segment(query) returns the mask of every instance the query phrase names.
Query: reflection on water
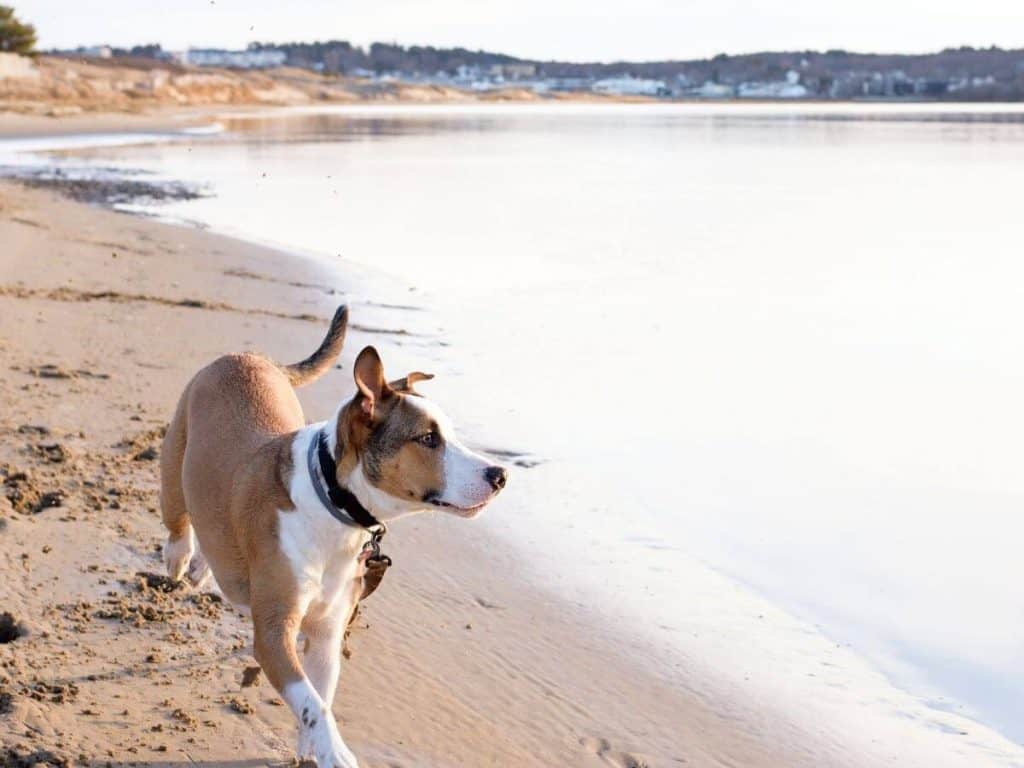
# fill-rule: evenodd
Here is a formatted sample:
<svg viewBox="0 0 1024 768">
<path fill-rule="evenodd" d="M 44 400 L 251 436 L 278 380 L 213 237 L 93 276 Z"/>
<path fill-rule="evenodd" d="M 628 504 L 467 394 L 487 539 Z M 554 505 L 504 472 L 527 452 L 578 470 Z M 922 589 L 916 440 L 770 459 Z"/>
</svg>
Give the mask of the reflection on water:
<svg viewBox="0 0 1024 768">
<path fill-rule="evenodd" d="M 968 708 L 1019 740 L 1024 738 L 1024 615 L 1020 601 L 1023 485 L 1018 435 L 1024 434 L 1024 269 L 1014 228 L 1020 216 L 1019 169 L 1024 166 L 1024 111 L 1014 107 L 748 106 L 735 107 L 357 109 L 265 119 L 226 119 L 227 134 L 204 142 L 90 151 L 91 159 L 212 184 L 218 197 L 170 206 L 177 214 L 228 231 L 361 262 L 400 277 L 439 320 L 451 353 L 426 344 L 394 352 L 451 369 L 442 390 L 471 430 L 546 459 L 513 479 L 539 502 L 518 519 L 492 522 L 542 548 L 556 536 L 621 610 L 644 610 L 653 632 L 681 633 L 698 611 L 682 580 L 684 556 L 700 558 L 810 621 L 940 708 Z M 643 590 L 608 576 L 610 567 L 652 562 Z"/>
</svg>

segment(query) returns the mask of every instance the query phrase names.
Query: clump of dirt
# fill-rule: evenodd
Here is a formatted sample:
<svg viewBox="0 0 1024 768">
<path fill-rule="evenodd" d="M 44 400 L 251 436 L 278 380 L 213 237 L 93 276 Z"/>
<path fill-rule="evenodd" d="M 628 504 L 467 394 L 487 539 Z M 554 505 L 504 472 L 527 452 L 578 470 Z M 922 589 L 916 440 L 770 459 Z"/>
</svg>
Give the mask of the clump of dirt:
<svg viewBox="0 0 1024 768">
<path fill-rule="evenodd" d="M 68 379 L 73 378 L 73 373 L 55 364 L 45 364 L 28 369 L 30 374 L 38 378 L 61 379 Z"/>
<path fill-rule="evenodd" d="M 78 686 L 73 683 L 48 683 L 43 681 L 35 680 L 22 688 L 21 694 L 40 702 L 44 701 L 59 704 L 74 702 L 79 692 Z"/>
<path fill-rule="evenodd" d="M 220 618 L 222 611 L 223 598 L 219 595 L 215 593 L 198 593 L 190 596 L 190 601 L 195 607 L 195 611 L 200 615 L 210 619 L 216 619 Z"/>
<path fill-rule="evenodd" d="M 22 630 L 12 614 L 8 612 L 0 613 L 0 644 L 7 644 L 13 642 L 22 635 Z"/>
<path fill-rule="evenodd" d="M 4 687 L 0 686 L 0 715 L 6 714 L 12 711 L 13 707 L 13 695 L 7 691 Z"/>
<path fill-rule="evenodd" d="M 44 492 L 38 483 L 29 473 L 9 464 L 0 465 L 0 484 L 3 488 L 3 494 L 15 511 L 24 514 L 36 514 L 47 508 L 64 506 L 65 496 L 62 490 Z M 49 463 L 57 463 L 65 461 L 69 454 L 59 444 L 34 446 L 32 451 Z"/>
<path fill-rule="evenodd" d="M 165 608 L 156 606 L 124 597 L 108 598 L 105 602 L 106 607 L 98 609 L 93 615 L 97 618 L 104 619 L 115 619 L 125 623 L 140 627 L 148 623 L 167 622 L 179 615 L 176 608 Z"/>
<path fill-rule="evenodd" d="M 221 616 L 222 598 L 215 593 L 201 593 L 189 594 L 186 599 L 181 593 L 187 586 L 184 581 L 176 581 L 162 574 L 146 572 L 137 572 L 134 582 L 121 582 L 135 587 L 134 593 L 127 595 L 113 595 L 104 600 L 104 605 L 92 614 L 97 619 L 114 619 L 139 627 L 149 623 L 164 623 L 184 614 L 197 615 L 215 620 Z"/>
<path fill-rule="evenodd" d="M 194 715 L 181 708 L 176 708 L 171 712 L 171 717 L 189 729 L 194 729 L 198 727 L 199 721 Z"/>
<path fill-rule="evenodd" d="M 49 463 L 65 463 L 70 457 L 70 453 L 64 446 L 59 443 L 51 443 L 49 444 L 38 444 L 34 446 L 33 451 L 39 458 Z"/>
<path fill-rule="evenodd" d="M 159 455 L 159 445 L 166 433 L 166 426 L 161 426 L 138 434 L 131 437 L 125 437 L 113 447 L 125 450 L 136 461 L 148 461 L 157 459 Z"/>
<path fill-rule="evenodd" d="M 236 697 L 231 697 L 227 702 L 231 710 L 237 713 L 246 715 L 254 713 L 254 709 L 250 703 L 244 699 Z"/>
<path fill-rule="evenodd" d="M 244 669 L 241 682 L 241 687 L 244 688 L 251 687 L 258 685 L 261 671 L 261 666 L 249 666 Z"/>
<path fill-rule="evenodd" d="M 86 369 L 81 369 L 69 370 L 55 364 L 44 364 L 30 367 L 27 370 L 29 374 L 37 378 L 63 380 L 80 378 L 109 379 L 109 374 L 96 372 Z"/>
<path fill-rule="evenodd" d="M 40 497 L 38 501 L 33 509 L 33 513 L 38 513 L 45 509 L 49 508 L 62 507 L 64 503 L 65 499 L 64 493 L 60 490 L 43 493 Z"/>
<path fill-rule="evenodd" d="M 5 496 L 15 511 L 25 514 L 34 513 L 37 509 L 42 493 L 27 473 L 9 465 L 0 466 L 0 474 Z"/>
<path fill-rule="evenodd" d="M 164 593 L 170 593 L 183 589 L 186 585 L 184 581 L 176 581 L 165 575 L 151 572 L 137 572 L 136 574 L 138 591 L 145 593 L 148 590 Z"/>
<path fill-rule="evenodd" d="M 151 461 L 157 459 L 159 454 L 155 446 L 150 446 L 135 454 L 132 458 L 136 461 Z"/>
<path fill-rule="evenodd" d="M 56 607 L 70 623 L 74 632 L 83 633 L 87 630 L 87 626 L 92 620 L 92 612 L 93 608 L 92 604 L 86 601 L 81 601 L 71 604 L 61 604 Z"/>
</svg>

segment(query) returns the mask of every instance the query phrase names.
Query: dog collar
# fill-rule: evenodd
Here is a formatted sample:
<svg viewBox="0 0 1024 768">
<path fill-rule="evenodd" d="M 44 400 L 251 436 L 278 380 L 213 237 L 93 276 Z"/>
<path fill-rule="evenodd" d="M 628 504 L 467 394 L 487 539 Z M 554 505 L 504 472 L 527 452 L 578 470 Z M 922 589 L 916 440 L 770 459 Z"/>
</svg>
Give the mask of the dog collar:
<svg viewBox="0 0 1024 768">
<path fill-rule="evenodd" d="M 325 432 L 321 429 L 317 433 L 316 440 L 311 440 L 307 456 L 308 471 L 318 498 L 330 514 L 344 525 L 356 524 L 371 533 L 371 539 L 364 544 L 359 560 L 364 563 L 363 588 L 359 600 L 364 599 L 377 589 L 388 567 L 392 565 L 390 557 L 381 553 L 381 541 L 386 531 L 386 526 L 375 518 L 358 500 L 352 492 L 340 486 L 337 481 L 336 464 L 329 448 Z"/>
<path fill-rule="evenodd" d="M 311 440 L 308 455 L 308 469 L 318 498 L 331 515 L 344 524 L 355 524 L 373 533 L 377 542 L 386 529 L 359 501 L 352 492 L 344 488 L 337 482 L 335 461 L 328 447 L 326 435 L 322 429 L 317 432 L 316 440 Z"/>
</svg>

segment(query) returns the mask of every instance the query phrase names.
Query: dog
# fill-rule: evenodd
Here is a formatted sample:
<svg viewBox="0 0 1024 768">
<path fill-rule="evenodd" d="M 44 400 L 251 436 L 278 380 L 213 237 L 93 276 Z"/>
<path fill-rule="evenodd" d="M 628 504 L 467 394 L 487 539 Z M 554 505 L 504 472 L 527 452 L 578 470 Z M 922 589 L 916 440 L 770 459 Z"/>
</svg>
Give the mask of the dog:
<svg viewBox="0 0 1024 768">
<path fill-rule="evenodd" d="M 169 577 L 200 583 L 212 575 L 224 596 L 252 618 L 254 656 L 298 721 L 297 757 L 315 759 L 320 768 L 357 768 L 357 760 L 340 736 L 331 708 L 339 674 L 343 635 L 363 591 L 367 560 L 380 559 L 379 542 L 386 525 L 403 516 L 438 508 L 469 519 L 479 513 L 506 484 L 507 470 L 461 444 L 443 410 L 414 391 L 416 383 L 433 377 L 417 371 L 389 384 L 378 352 L 370 345 L 359 353 L 352 369 L 357 391 L 327 421 L 307 425 L 294 390 L 321 377 L 337 359 L 344 343 L 348 314 L 345 306 L 339 308 L 319 349 L 300 363 L 284 366 L 255 353 L 225 355 L 201 370 L 186 386 L 164 439 L 161 455 L 161 510 L 168 537 L 163 553 Z M 302 659 L 297 648 L 299 631 L 306 637 Z"/>
</svg>

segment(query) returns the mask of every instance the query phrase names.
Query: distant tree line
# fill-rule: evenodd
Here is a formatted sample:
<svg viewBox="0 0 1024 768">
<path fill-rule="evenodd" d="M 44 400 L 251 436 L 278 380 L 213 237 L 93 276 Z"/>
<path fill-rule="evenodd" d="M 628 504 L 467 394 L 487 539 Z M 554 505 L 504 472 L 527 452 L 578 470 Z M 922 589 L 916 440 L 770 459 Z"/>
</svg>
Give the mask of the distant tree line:
<svg viewBox="0 0 1024 768">
<path fill-rule="evenodd" d="M 637 62 L 572 62 L 526 59 L 486 51 L 377 43 L 364 48 L 339 39 L 312 43 L 285 43 L 259 42 L 249 45 L 254 49 L 276 49 L 285 51 L 290 65 L 313 68 L 332 73 L 350 74 L 360 70 L 411 75 L 457 74 L 463 66 L 485 71 L 495 65 L 532 64 L 541 78 L 592 79 L 625 75 L 677 82 L 681 78 L 690 82 L 735 85 L 745 82 L 778 81 L 794 70 L 811 93 L 825 97 L 843 92 L 836 87 L 860 82 L 858 78 L 897 72 L 909 79 L 936 83 L 930 96 L 945 93 L 943 85 L 957 78 L 991 79 L 991 85 L 972 88 L 975 98 L 1024 98 L 1024 50 L 961 47 L 930 54 L 864 54 L 841 50 L 765 52 L 737 55 L 720 54 L 710 59 Z"/>
<path fill-rule="evenodd" d="M 414 74 L 435 74 L 440 72 L 455 75 L 462 66 L 486 68 L 499 64 L 518 63 L 524 61 L 513 56 L 483 51 L 473 51 L 463 48 L 437 48 L 430 46 L 402 46 L 397 44 L 376 42 L 365 48 L 354 46 L 347 41 L 332 40 L 312 43 L 282 43 L 258 42 L 250 44 L 249 48 L 256 50 L 274 49 L 286 52 L 289 65 L 320 68 L 331 73 L 350 73 L 357 70 Z"/>
</svg>

